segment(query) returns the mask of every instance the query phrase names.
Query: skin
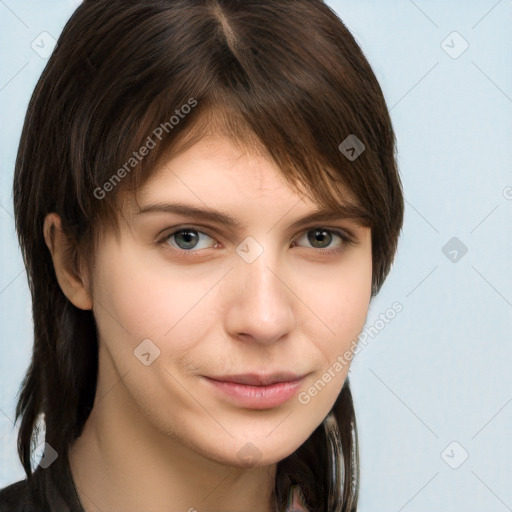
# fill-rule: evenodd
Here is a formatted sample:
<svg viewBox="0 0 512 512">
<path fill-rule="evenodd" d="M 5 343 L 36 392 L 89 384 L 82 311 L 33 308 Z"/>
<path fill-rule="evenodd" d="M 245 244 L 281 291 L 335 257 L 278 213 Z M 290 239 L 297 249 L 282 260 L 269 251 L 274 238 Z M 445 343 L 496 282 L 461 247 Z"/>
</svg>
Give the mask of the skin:
<svg viewBox="0 0 512 512">
<path fill-rule="evenodd" d="M 371 296 L 371 231 L 353 218 L 315 222 L 291 230 L 291 223 L 317 209 L 319 205 L 288 187 L 273 163 L 261 153 L 242 151 L 223 136 L 206 138 L 163 165 L 137 194 L 124 202 L 120 237 L 104 231 L 97 249 L 92 272 L 73 273 L 63 251 L 66 240 L 57 214 L 47 215 L 44 232 L 62 291 L 76 307 L 93 310 L 99 333 L 99 373 L 95 403 L 81 436 L 70 449 L 69 461 L 83 507 L 88 511 L 130 511 L 267 512 L 271 510 L 270 494 L 274 484 L 276 463 L 296 450 L 323 420 L 335 402 L 348 373 L 348 364 L 307 405 L 299 402 L 296 395 L 282 405 L 264 409 L 249 408 L 233 402 L 216 390 L 203 376 L 284 371 L 305 375 L 297 392 L 306 391 L 347 350 L 363 328 Z M 221 210 L 242 222 L 239 228 L 166 212 L 136 213 L 149 204 L 175 202 Z M 257 240 L 264 250 L 252 263 L 247 263 L 235 250 L 248 235 Z M 150 339 L 161 353 L 147 366 L 133 354 L 143 339 Z M 204 233 L 195 245 L 181 235 L 169 236 L 186 227 Z M 331 229 L 315 249 L 307 235 L 315 228 Z M 243 459 L 237 452 L 250 442 L 253 460 Z M 350 233 L 355 243 L 347 245 L 334 230 Z M 332 255 L 325 252 L 332 248 L 341 249 Z"/>
</svg>

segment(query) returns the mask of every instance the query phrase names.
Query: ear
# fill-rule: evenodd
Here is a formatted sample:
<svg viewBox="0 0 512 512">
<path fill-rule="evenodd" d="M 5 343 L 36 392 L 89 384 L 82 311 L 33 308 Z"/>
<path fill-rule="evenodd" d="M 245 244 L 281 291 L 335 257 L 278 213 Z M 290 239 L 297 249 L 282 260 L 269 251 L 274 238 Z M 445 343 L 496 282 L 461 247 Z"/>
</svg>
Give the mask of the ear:
<svg viewBox="0 0 512 512">
<path fill-rule="evenodd" d="M 50 213 L 45 218 L 43 230 L 45 242 L 49 249 L 51 254 L 58 283 L 61 289 L 70 302 L 78 308 L 84 310 L 88 310 L 92 309 L 92 297 L 86 284 L 87 280 L 73 269 L 72 260 L 69 256 L 70 243 L 62 228 L 61 217 L 55 213 Z"/>
</svg>

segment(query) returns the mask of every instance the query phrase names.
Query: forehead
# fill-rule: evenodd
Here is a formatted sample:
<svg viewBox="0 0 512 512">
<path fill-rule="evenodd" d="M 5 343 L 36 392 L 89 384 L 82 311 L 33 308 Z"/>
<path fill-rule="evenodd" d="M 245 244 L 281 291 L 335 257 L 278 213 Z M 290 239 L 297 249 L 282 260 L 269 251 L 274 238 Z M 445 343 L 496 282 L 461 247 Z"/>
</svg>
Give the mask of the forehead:
<svg viewBox="0 0 512 512">
<path fill-rule="evenodd" d="M 148 181 L 139 191 L 138 195 L 142 198 L 170 191 L 164 189 L 180 183 L 184 186 L 189 185 L 191 193 L 209 192 L 211 194 L 222 190 L 226 187 L 237 189 L 242 193 L 247 189 L 267 190 L 280 188 L 283 193 L 289 188 L 278 168 L 265 152 L 237 147 L 229 138 L 222 136 L 206 137 L 175 157 L 171 157 L 156 170 Z"/>
<path fill-rule="evenodd" d="M 283 173 L 265 150 L 255 145 L 249 146 L 234 142 L 225 135 L 210 135 L 202 138 L 193 145 L 177 155 L 164 160 L 151 176 L 137 192 L 136 203 L 149 201 L 153 202 L 163 201 L 172 196 L 186 197 L 207 203 L 219 201 L 225 203 L 241 201 L 249 199 L 255 200 L 272 199 L 284 204 L 292 200 L 299 200 L 307 206 L 312 207 L 318 206 L 318 202 L 314 200 L 308 190 L 296 180 L 286 179 Z M 341 194 L 349 202 L 354 204 L 358 202 L 352 193 L 333 181 L 332 186 L 337 195 Z"/>
<path fill-rule="evenodd" d="M 353 201 L 340 202 L 335 209 L 327 207 L 314 201 L 303 187 L 290 185 L 273 161 L 266 154 L 259 151 L 248 151 L 232 144 L 229 139 L 216 137 L 205 139 L 164 163 L 157 169 L 141 189 L 125 203 L 125 214 L 135 222 L 143 218 L 157 219 L 163 215 L 173 214 L 191 219 L 225 225 L 239 231 L 246 230 L 248 226 L 266 231 L 273 228 L 282 221 L 292 230 L 308 222 L 319 221 L 337 221 L 344 218 L 353 219 L 358 225 L 367 226 L 365 209 Z"/>
</svg>

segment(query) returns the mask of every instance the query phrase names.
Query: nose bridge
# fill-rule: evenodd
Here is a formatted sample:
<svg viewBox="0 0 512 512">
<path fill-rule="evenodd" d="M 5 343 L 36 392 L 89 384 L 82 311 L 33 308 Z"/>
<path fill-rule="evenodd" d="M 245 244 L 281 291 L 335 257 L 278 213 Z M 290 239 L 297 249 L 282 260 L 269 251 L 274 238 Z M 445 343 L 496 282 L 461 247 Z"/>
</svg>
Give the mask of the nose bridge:
<svg viewBox="0 0 512 512">
<path fill-rule="evenodd" d="M 237 336 L 243 334 L 256 341 L 269 343 L 275 341 L 294 328 L 296 324 L 293 308 L 293 295 L 287 286 L 282 263 L 275 250 L 267 247 L 250 263 L 241 256 L 233 272 L 234 286 L 235 292 L 232 299 L 227 327 L 232 335 Z"/>
</svg>

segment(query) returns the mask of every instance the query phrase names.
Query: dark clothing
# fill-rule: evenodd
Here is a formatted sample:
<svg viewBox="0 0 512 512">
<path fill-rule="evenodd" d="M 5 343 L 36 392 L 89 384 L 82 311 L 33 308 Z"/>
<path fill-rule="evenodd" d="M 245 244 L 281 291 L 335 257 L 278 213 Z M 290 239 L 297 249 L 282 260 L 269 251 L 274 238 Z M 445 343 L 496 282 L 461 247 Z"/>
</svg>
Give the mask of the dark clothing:
<svg viewBox="0 0 512 512">
<path fill-rule="evenodd" d="M 0 512 L 86 512 L 80 502 L 75 486 L 71 472 L 67 456 L 59 456 L 46 470 L 39 465 L 30 478 L 16 482 L 0 490 Z"/>
</svg>

